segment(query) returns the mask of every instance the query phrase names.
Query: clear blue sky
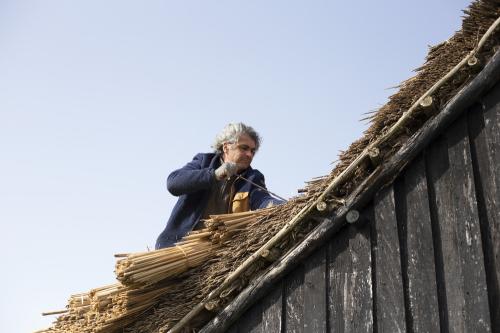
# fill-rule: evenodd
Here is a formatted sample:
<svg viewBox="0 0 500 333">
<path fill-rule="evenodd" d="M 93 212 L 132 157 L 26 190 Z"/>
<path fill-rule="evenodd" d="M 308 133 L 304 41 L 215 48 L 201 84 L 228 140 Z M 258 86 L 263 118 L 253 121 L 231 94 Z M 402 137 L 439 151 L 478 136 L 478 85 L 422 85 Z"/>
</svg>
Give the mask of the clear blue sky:
<svg viewBox="0 0 500 333">
<path fill-rule="evenodd" d="M 63 309 L 70 294 L 114 282 L 114 253 L 141 251 L 153 246 L 167 219 L 176 199 L 165 190 L 165 180 L 168 173 L 189 161 L 195 153 L 209 151 L 214 135 L 229 121 L 243 121 L 255 127 L 265 139 L 252 165 L 266 174 L 267 186 L 281 196 L 290 197 L 310 178 L 328 173 L 339 152 L 362 135 L 368 124 L 359 121 L 365 113 L 380 107 L 395 90 L 389 89 L 412 75 L 412 70 L 422 64 L 429 45 L 444 41 L 460 28 L 462 11 L 470 2 L 461 0 L 417 1 L 46 1 L 0 0 L 0 249 L 2 254 L 0 312 L 0 332 L 28 332 L 48 326 L 55 317 L 41 318 L 42 311 Z"/>
</svg>

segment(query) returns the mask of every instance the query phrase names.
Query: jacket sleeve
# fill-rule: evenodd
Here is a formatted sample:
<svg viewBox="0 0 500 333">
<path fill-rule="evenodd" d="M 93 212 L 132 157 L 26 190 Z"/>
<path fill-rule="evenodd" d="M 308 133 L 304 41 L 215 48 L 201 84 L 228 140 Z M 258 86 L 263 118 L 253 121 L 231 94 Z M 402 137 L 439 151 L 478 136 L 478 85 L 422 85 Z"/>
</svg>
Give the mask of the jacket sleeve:
<svg viewBox="0 0 500 333">
<path fill-rule="evenodd" d="M 267 192 L 260 189 L 254 186 L 250 194 L 250 209 L 253 210 L 260 209 L 268 207 L 271 203 L 274 205 L 279 205 L 284 203 L 285 201 L 275 198 Z M 254 181 L 257 184 L 265 188 L 267 188 L 265 184 L 264 175 L 257 171 L 258 173 Z"/>
<path fill-rule="evenodd" d="M 197 191 L 209 189 L 212 184 L 215 180 L 214 170 L 208 167 L 202 168 L 204 156 L 204 154 L 197 154 L 192 161 L 188 163 L 183 167 L 172 172 L 167 179 L 167 188 L 170 193 L 175 196 L 192 193 Z"/>
</svg>

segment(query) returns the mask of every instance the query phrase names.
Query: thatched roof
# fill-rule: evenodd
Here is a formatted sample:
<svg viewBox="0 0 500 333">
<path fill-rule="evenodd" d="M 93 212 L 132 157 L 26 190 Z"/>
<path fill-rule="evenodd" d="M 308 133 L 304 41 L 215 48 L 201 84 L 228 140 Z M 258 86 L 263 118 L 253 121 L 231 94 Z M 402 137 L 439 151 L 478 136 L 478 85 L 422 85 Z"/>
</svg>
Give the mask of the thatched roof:
<svg viewBox="0 0 500 333">
<path fill-rule="evenodd" d="M 500 16 L 500 0 L 480 0 L 475 2 L 466 10 L 461 30 L 455 33 L 449 40 L 431 48 L 424 64 L 416 70 L 415 76 L 401 83 L 399 91 L 390 97 L 388 102 L 370 117 L 371 125 L 361 138 L 340 155 L 340 162 L 328 176 L 315 179 L 308 183 L 306 192 L 283 205 L 261 212 L 248 222 L 247 227 L 217 239 L 211 238 L 215 245 L 210 253 L 210 259 L 177 275 L 168 277 L 147 286 L 121 284 L 110 286 L 102 290 L 115 290 L 115 294 L 96 308 L 89 300 L 100 292 L 76 296 L 71 300 L 84 299 L 87 308 L 61 315 L 53 327 L 45 332 L 78 331 L 115 332 L 119 327 L 128 332 L 152 332 L 165 331 L 172 327 L 194 308 L 201 304 L 210 309 L 197 312 L 189 323 L 190 328 L 199 328 L 235 297 L 250 281 L 263 272 L 270 263 L 259 256 L 239 275 L 227 283 L 227 278 L 266 244 L 292 222 L 296 226 L 271 247 L 282 255 L 298 244 L 317 224 L 317 218 L 325 214 L 330 214 L 343 205 L 343 199 L 350 195 L 362 181 L 376 169 L 376 163 L 370 163 L 368 151 L 375 147 L 379 150 L 378 160 L 387 160 L 427 121 L 443 108 L 458 91 L 475 77 L 500 44 L 500 32 L 498 28 L 484 40 L 484 44 L 473 56 L 470 52 L 476 49 L 481 38 Z M 136 306 L 134 311 L 109 319 L 112 313 L 132 305 Z M 227 286 L 207 303 L 205 298 L 222 285 Z M 455 70 L 448 80 L 441 80 L 465 59 L 469 61 Z M 433 96 L 431 109 L 422 107 L 422 101 L 430 102 L 429 95 Z M 123 303 L 124 298 L 116 297 L 117 293 L 128 293 L 128 305 Z M 134 299 L 134 295 L 143 295 Z"/>
</svg>

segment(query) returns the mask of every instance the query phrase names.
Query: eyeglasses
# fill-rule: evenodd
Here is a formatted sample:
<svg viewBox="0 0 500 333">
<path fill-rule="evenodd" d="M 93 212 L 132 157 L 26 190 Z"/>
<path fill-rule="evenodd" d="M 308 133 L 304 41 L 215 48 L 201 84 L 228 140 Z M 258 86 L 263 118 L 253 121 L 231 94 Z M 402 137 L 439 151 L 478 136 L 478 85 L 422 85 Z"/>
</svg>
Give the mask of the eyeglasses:
<svg viewBox="0 0 500 333">
<path fill-rule="evenodd" d="M 252 148 L 249 146 L 245 144 L 238 144 L 234 142 L 230 142 L 233 144 L 241 151 L 246 153 L 250 152 L 254 156 L 257 150 L 256 148 Z"/>
</svg>

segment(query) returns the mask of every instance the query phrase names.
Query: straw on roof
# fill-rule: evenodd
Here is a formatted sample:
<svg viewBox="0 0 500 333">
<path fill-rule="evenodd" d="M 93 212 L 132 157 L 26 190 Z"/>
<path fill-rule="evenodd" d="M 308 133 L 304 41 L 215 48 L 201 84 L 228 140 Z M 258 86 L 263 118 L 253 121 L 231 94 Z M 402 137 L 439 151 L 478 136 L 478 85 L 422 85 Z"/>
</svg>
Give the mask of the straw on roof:
<svg viewBox="0 0 500 333">
<path fill-rule="evenodd" d="M 425 64 L 416 70 L 417 74 L 400 84 L 398 92 L 390 97 L 388 102 L 370 117 L 371 125 L 361 138 L 353 143 L 340 157 L 340 162 L 329 175 L 310 181 L 303 195 L 292 199 L 284 205 L 248 215 L 253 217 L 230 234 L 231 237 L 223 237 L 204 259 L 171 275 L 159 275 L 149 282 L 124 279 L 127 266 L 124 260 L 119 262 L 117 271 L 123 273 L 121 281 L 126 288 L 136 287 L 134 296 L 143 292 L 152 293 L 148 303 L 136 303 L 136 309 L 131 314 L 110 322 L 99 321 L 103 314 L 98 309 L 106 309 L 118 296 L 127 291 L 115 286 L 105 292 L 104 297 L 110 303 L 94 303 L 89 309 L 89 299 L 95 298 L 98 293 L 80 294 L 81 302 L 73 312 L 71 331 L 78 332 L 84 329 L 79 326 L 86 319 L 86 329 L 94 332 L 114 332 L 119 326 L 126 332 L 163 332 L 172 327 L 212 292 L 220 286 L 231 272 L 235 270 L 292 220 L 320 198 L 325 207 L 317 210 L 331 211 L 342 205 L 342 199 L 351 193 L 376 167 L 371 163 L 358 163 L 360 155 L 367 154 L 368 147 L 390 131 L 391 127 L 403 117 L 405 111 L 412 109 L 411 117 L 388 139 L 377 145 L 378 159 L 382 161 L 390 156 L 438 110 L 442 108 L 456 92 L 474 77 L 500 44 L 500 33 L 497 29 L 487 38 L 479 51 L 473 55 L 475 60 L 462 67 L 448 80 L 435 89 L 432 95 L 432 108 L 412 107 L 428 90 L 474 50 L 479 40 L 500 15 L 500 0 L 477 0 L 466 10 L 461 30 L 445 42 L 430 48 Z M 199 313 L 189 323 L 190 328 L 199 328 L 243 288 L 268 265 L 268 260 L 263 257 L 253 263 L 218 296 L 204 303 L 205 310 Z M 272 247 L 276 252 L 273 256 L 285 253 L 301 240 L 315 225 L 314 218 L 304 218 L 299 225 Z M 55 325 L 44 332 L 61 332 L 69 328 L 60 325 L 70 315 L 62 314 Z M 330 188 L 332 183 L 349 168 L 354 168 L 343 181 Z M 163 266 L 156 261 L 153 266 L 144 266 L 142 272 L 148 272 L 149 268 L 158 269 Z M 94 317 L 79 316 L 78 311 L 88 312 L 91 307 Z M 70 300 L 69 311 L 76 306 Z M 218 237 L 212 232 L 210 242 Z"/>
</svg>

